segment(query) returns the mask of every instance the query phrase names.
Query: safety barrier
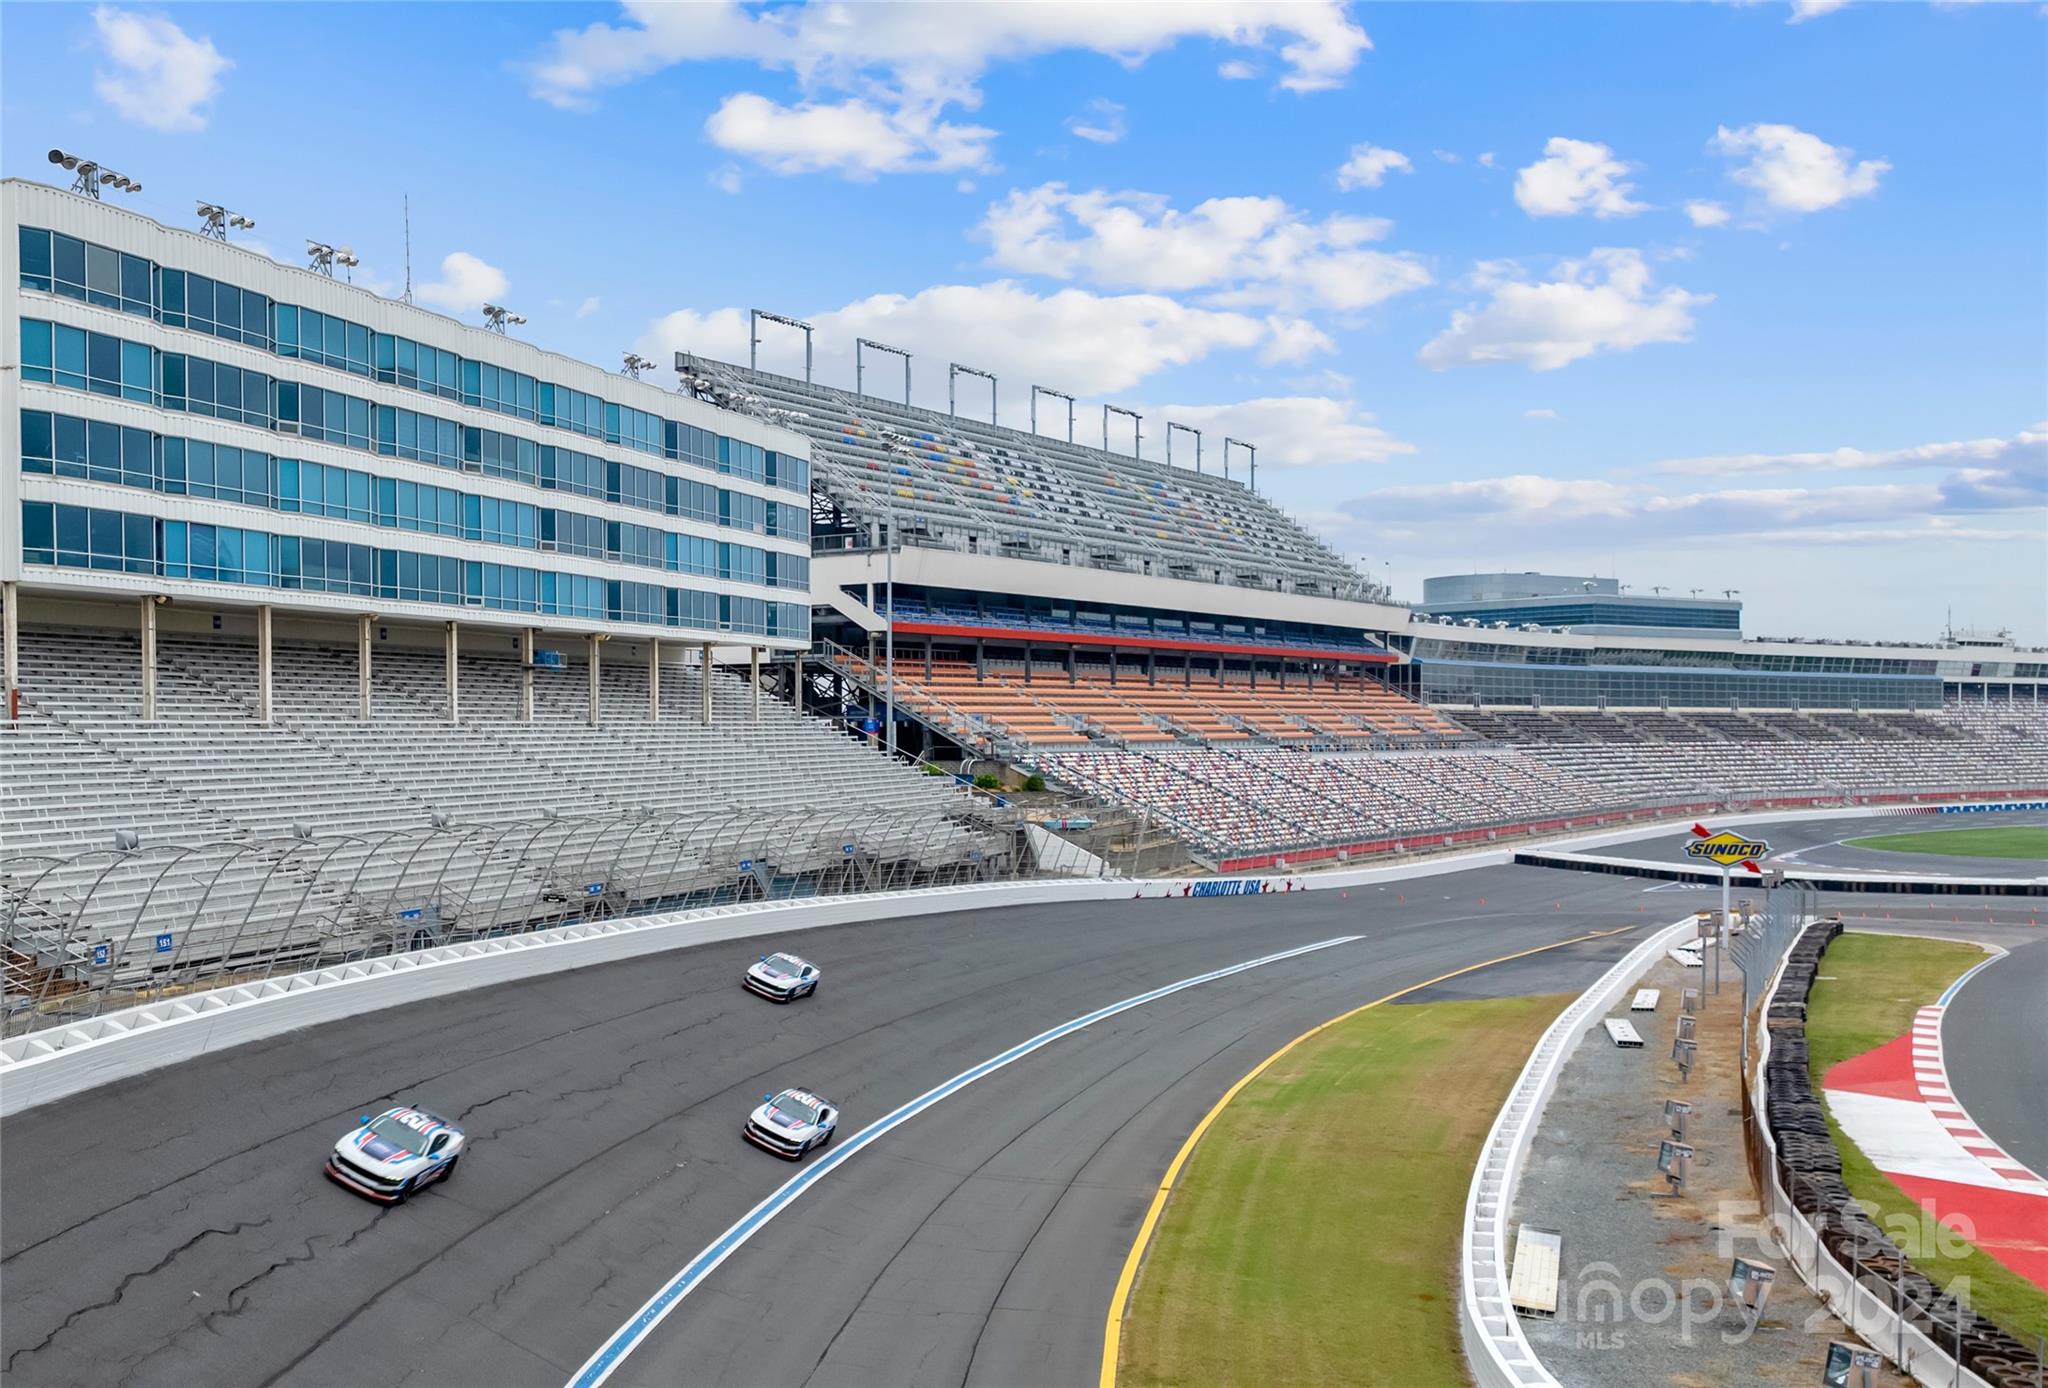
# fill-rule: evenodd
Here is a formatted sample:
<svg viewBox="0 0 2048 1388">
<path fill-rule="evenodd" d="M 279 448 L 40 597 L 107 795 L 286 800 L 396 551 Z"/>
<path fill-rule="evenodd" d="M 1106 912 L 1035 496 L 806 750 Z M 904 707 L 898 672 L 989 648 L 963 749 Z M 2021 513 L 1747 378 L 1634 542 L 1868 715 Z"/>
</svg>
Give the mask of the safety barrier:
<svg viewBox="0 0 2048 1388">
<path fill-rule="evenodd" d="M 1786 880 L 1814 890 L 1839 893 L 1950 894 L 1966 896 L 2048 897 L 2048 878 L 1983 878 L 1808 867 L 1784 868 Z M 1525 849 L 1515 852 L 1513 862 L 1522 865 L 1719 886 L 1723 875 L 1718 868 L 1545 849 Z M 1755 885 L 1761 880 L 1750 876 L 1742 885 Z"/>
<path fill-rule="evenodd" d="M 1559 1381 L 1541 1364 L 1520 1326 L 1508 1297 L 1507 1235 L 1516 1189 L 1534 1134 L 1563 1067 L 1587 1031 L 1679 938 L 1690 938 L 1695 924 L 1691 914 L 1638 944 L 1560 1014 L 1540 1038 L 1488 1134 L 1468 1194 L 1459 1258 L 1462 1335 L 1468 1364 L 1480 1388 L 1555 1388 Z"/>
</svg>

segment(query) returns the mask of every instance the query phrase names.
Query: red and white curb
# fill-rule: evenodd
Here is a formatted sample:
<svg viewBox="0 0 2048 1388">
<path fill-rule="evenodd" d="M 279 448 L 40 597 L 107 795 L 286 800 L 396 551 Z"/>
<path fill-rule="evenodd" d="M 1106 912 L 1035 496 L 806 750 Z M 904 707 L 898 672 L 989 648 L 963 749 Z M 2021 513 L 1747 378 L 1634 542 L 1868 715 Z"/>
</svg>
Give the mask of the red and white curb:
<svg viewBox="0 0 2048 1388">
<path fill-rule="evenodd" d="M 2011 1156 L 1980 1130 L 1953 1094 L 1945 1067 L 1941 1024 L 1947 1008 L 1943 1003 L 1920 1008 L 1913 1022 L 1911 1048 L 1914 1083 L 1935 1121 L 1967 1153 L 1979 1161 L 2006 1186 L 2033 1194 L 2048 1195 L 2048 1180 Z"/>
</svg>

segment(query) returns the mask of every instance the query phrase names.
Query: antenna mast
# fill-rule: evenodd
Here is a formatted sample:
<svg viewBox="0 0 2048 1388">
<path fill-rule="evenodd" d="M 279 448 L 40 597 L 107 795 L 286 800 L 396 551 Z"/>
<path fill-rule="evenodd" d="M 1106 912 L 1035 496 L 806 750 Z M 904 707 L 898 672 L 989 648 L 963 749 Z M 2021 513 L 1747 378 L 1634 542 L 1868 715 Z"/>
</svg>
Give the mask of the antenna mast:
<svg viewBox="0 0 2048 1388">
<path fill-rule="evenodd" d="M 412 276 L 411 272 L 410 241 L 409 193 L 404 195 L 404 244 L 405 266 L 405 284 L 402 302 L 413 304 Z"/>
</svg>

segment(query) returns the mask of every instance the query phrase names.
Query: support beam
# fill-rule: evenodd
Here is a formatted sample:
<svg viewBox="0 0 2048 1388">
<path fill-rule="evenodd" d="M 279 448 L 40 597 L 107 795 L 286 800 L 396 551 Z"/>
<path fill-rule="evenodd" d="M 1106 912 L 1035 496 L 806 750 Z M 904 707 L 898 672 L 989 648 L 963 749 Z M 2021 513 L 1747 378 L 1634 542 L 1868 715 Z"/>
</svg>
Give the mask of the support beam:
<svg viewBox="0 0 2048 1388">
<path fill-rule="evenodd" d="M 749 646 L 749 655 L 751 707 L 750 721 L 759 723 L 761 715 L 760 662 L 761 648 Z"/>
<path fill-rule="evenodd" d="M 800 650 L 794 657 L 792 687 L 792 707 L 800 716 L 805 710 L 804 655 Z"/>
<path fill-rule="evenodd" d="M 522 667 L 521 678 L 520 721 L 531 723 L 534 719 L 534 670 L 536 635 L 534 628 L 524 628 L 521 634 L 520 644 Z"/>
<path fill-rule="evenodd" d="M 449 620 L 445 625 L 444 649 L 447 716 L 450 723 L 459 723 L 459 681 L 458 668 L 459 646 L 459 622 Z"/>
<path fill-rule="evenodd" d="M 370 614 L 363 614 L 358 617 L 358 721 L 369 722 L 372 716 L 371 674 L 372 670 L 372 627 L 374 619 Z"/>
<path fill-rule="evenodd" d="M 260 723 L 269 724 L 273 718 L 273 648 L 274 622 L 272 605 L 262 604 L 257 607 L 256 633 L 258 650 L 258 685 L 257 718 Z"/>
<path fill-rule="evenodd" d="M 648 656 L 649 714 L 649 722 L 658 722 L 660 718 L 660 643 L 659 639 L 650 640 Z"/>
<path fill-rule="evenodd" d="M 593 633 L 588 636 L 587 672 L 588 682 L 587 720 L 592 727 L 600 723 L 600 695 L 601 661 L 600 649 L 603 639 L 601 634 Z"/>
<path fill-rule="evenodd" d="M 713 724 L 712 701 L 712 643 L 706 642 L 701 644 L 700 663 L 700 683 L 701 689 L 700 720 L 703 726 L 709 727 Z"/>
<path fill-rule="evenodd" d="M 140 716 L 145 721 L 153 720 L 156 714 L 157 646 L 157 615 L 158 596 L 144 595 L 140 600 L 140 626 L 142 686 Z"/>
<path fill-rule="evenodd" d="M 18 715 L 18 691 L 20 687 L 19 648 L 18 584 L 12 581 L 0 583 L 0 607 L 4 607 L 4 612 L 0 612 L 0 625 L 4 625 L 4 636 L 0 636 L 0 663 L 0 678 L 4 678 L 4 685 L 0 687 L 7 700 L 7 717 L 11 723 Z"/>
</svg>

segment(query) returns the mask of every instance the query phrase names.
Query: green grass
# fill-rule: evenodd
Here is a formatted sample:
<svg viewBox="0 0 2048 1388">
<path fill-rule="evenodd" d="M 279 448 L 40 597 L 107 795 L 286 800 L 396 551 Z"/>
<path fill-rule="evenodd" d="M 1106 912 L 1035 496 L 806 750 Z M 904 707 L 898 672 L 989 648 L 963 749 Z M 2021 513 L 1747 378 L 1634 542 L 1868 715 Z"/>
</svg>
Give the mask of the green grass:
<svg viewBox="0 0 2048 1388">
<path fill-rule="evenodd" d="M 1846 840 L 1846 846 L 1908 854 L 1937 854 L 1958 857 L 1992 858 L 2048 861 L 2048 826 L 2015 825 L 2011 826 L 1963 828 L 1869 837 Z"/>
<path fill-rule="evenodd" d="M 1870 1051 L 1910 1031 L 1916 1010 L 1935 1001 L 1950 982 L 1986 957 L 1981 949 L 1969 944 L 1902 936 L 1846 934 L 1827 949 L 1810 1001 L 1807 1028 L 1811 1073 L 1817 1087 L 1832 1064 Z M 1943 1256 L 1957 1240 L 1921 1238 L 1922 1247 L 1908 1248 L 1915 1266 L 1945 1288 L 1958 1276 L 1969 1277 L 1971 1306 L 2029 1343 L 2048 1332 L 2048 1293 L 1973 1247 L 1964 1244 L 1961 1256 Z M 1879 1171 L 1830 1118 L 1829 1125 L 1842 1156 L 1846 1183 L 1856 1198 L 1873 1206 L 1872 1217 L 1885 1229 L 1925 1227 L 1919 1206 Z"/>
<path fill-rule="evenodd" d="M 1455 1267 L 1465 1198 L 1479 1146 L 1536 1039 L 1569 999 L 1555 996 L 1378 1007 L 1311 1038 L 1258 1078 L 1226 1107 L 1194 1150 L 1156 1231 L 1130 1303 L 1118 1377 L 1120 1388 L 1359 1383 L 1464 1385 Z"/>
</svg>

